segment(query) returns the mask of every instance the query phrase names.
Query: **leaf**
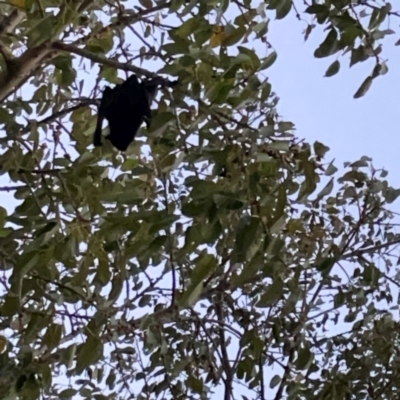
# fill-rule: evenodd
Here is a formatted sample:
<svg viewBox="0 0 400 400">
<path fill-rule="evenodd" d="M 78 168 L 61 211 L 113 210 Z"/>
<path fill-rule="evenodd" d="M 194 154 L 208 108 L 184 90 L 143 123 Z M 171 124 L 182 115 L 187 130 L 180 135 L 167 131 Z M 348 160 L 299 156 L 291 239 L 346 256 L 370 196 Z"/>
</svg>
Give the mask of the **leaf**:
<svg viewBox="0 0 400 400">
<path fill-rule="evenodd" d="M 0 336 L 0 354 L 1 354 L 5 351 L 7 347 L 6 346 L 8 342 L 7 338 L 5 336 L 1 335 Z"/>
<path fill-rule="evenodd" d="M 306 161 L 302 163 L 304 175 L 304 180 L 301 185 L 300 190 L 298 196 L 298 201 L 303 201 L 308 198 L 309 195 L 314 192 L 316 188 L 318 176 L 315 169 L 315 165 L 312 162 Z"/>
<path fill-rule="evenodd" d="M 357 91 L 354 95 L 355 100 L 356 99 L 362 97 L 367 93 L 371 86 L 373 81 L 373 77 L 371 76 L 370 76 L 366 78 Z"/>
<path fill-rule="evenodd" d="M 161 161 L 160 166 L 162 172 L 164 173 L 168 173 L 172 171 L 178 167 L 181 164 L 185 157 L 185 153 L 184 152 L 180 152 L 179 154 L 178 152 L 178 156 L 175 154 L 170 154 Z"/>
<path fill-rule="evenodd" d="M 203 254 L 194 261 L 196 265 L 190 276 L 190 282 L 189 286 L 180 299 L 179 304 L 183 307 L 192 307 L 197 301 L 202 293 L 204 280 L 213 272 L 217 265 L 216 260 L 214 256 L 209 254 Z"/>
<path fill-rule="evenodd" d="M 171 112 L 159 112 L 152 120 L 151 125 L 149 131 L 151 137 L 153 137 L 160 136 L 168 127 L 168 123 L 173 120 L 175 119 L 174 114 Z"/>
<path fill-rule="evenodd" d="M 6 209 L 0 206 L 0 227 L 4 227 L 4 225 L 6 221 L 7 213 Z"/>
<path fill-rule="evenodd" d="M 353 49 L 352 48 L 351 55 L 350 67 L 354 65 L 359 62 L 362 62 L 368 59 L 369 57 L 365 47 L 361 45 L 357 48 Z"/>
<path fill-rule="evenodd" d="M 358 26 L 357 25 L 355 26 L 351 26 L 347 28 L 344 32 L 342 32 L 340 40 L 342 44 L 341 45 L 354 47 L 354 44 L 356 40 L 356 38 L 361 37 L 362 37 L 363 33 L 362 29 Z"/>
<path fill-rule="evenodd" d="M 338 170 L 333 163 L 333 160 L 328 166 L 326 169 L 325 174 L 326 176 L 330 176 L 336 173 Z"/>
<path fill-rule="evenodd" d="M 282 280 L 278 278 L 274 280 L 272 284 L 267 287 L 265 291 L 261 296 L 260 300 L 256 303 L 256 307 L 262 308 L 269 307 L 275 304 L 282 298 L 283 292 L 283 284 Z"/>
<path fill-rule="evenodd" d="M 317 156 L 321 158 L 325 157 L 326 153 L 331 149 L 329 147 L 318 141 L 315 141 L 313 145 L 314 151 Z"/>
<path fill-rule="evenodd" d="M 87 338 L 84 344 L 80 348 L 77 356 L 76 369 L 76 374 L 78 375 L 82 373 L 84 369 L 96 363 L 100 360 L 103 355 L 103 344 L 100 337 L 88 334 Z"/>
<path fill-rule="evenodd" d="M 254 242 L 257 236 L 260 221 L 260 217 L 243 216 L 239 222 L 237 229 L 234 247 L 235 255 L 236 262 L 242 262 L 246 260 L 247 254 L 250 247 Z"/>
<path fill-rule="evenodd" d="M 292 7 L 292 0 L 280 0 L 277 7 L 276 8 L 276 19 L 280 20 L 287 16 L 290 11 Z"/>
<path fill-rule="evenodd" d="M 42 345 L 46 345 L 49 351 L 51 351 L 59 345 L 62 335 L 62 326 L 58 324 L 51 324 L 47 329 L 42 341 Z"/>
<path fill-rule="evenodd" d="M 178 11 L 181 6 L 185 3 L 185 0 L 172 0 L 170 3 L 170 12 L 174 12 Z"/>
<path fill-rule="evenodd" d="M 152 222 L 151 220 L 151 225 L 149 229 L 149 234 L 158 233 L 160 230 L 169 229 L 173 223 L 180 219 L 178 215 L 172 215 L 164 214 L 164 216 L 155 218 Z"/>
<path fill-rule="evenodd" d="M 246 28 L 242 26 L 241 26 L 237 28 L 232 27 L 234 26 L 228 25 L 225 30 L 225 37 L 223 41 L 223 45 L 227 47 L 232 46 L 238 43 L 244 36 L 246 32 Z"/>
<path fill-rule="evenodd" d="M 258 272 L 262 270 L 264 263 L 263 259 L 258 252 L 251 260 L 245 263 L 242 270 L 240 274 L 232 276 L 231 283 L 236 286 L 241 286 L 245 283 L 252 280 L 256 276 Z"/>
<path fill-rule="evenodd" d="M 52 38 L 55 27 L 57 24 L 57 20 L 56 16 L 51 14 L 47 14 L 44 19 L 42 18 L 35 20 L 34 24 L 31 26 L 27 36 L 28 36 L 27 43 L 29 47 L 39 46 L 41 44 Z"/>
<path fill-rule="evenodd" d="M 268 245 L 267 249 L 266 250 L 267 258 L 268 260 L 272 260 L 277 257 L 278 257 L 285 244 L 284 240 L 278 236 L 274 236 L 273 238 Z"/>
<path fill-rule="evenodd" d="M 224 31 L 224 26 L 215 26 L 213 29 L 213 33 L 210 39 L 210 44 L 212 48 L 213 48 L 221 46 L 226 37 Z"/>
<path fill-rule="evenodd" d="M 195 8 L 197 4 L 197 0 L 185 0 L 185 6 L 184 10 L 180 13 L 180 16 L 181 18 L 187 15 L 192 12 L 193 8 Z"/>
<path fill-rule="evenodd" d="M 243 46 L 237 46 L 237 50 L 238 49 L 240 53 L 239 55 L 243 54 L 248 56 L 250 58 L 251 62 L 251 66 L 254 70 L 258 70 L 261 64 L 260 60 L 255 51 L 251 49 L 249 49 Z M 257 80 L 258 85 L 261 83 Z"/>
<path fill-rule="evenodd" d="M 11 4 L 18 7 L 22 9 L 25 9 L 26 4 L 26 0 L 11 0 Z"/>
<path fill-rule="evenodd" d="M 72 388 L 69 388 L 62 391 L 63 392 L 58 393 L 58 396 L 62 399 L 70 399 L 77 394 L 77 390 Z"/>
<path fill-rule="evenodd" d="M 314 27 L 313 25 L 309 24 L 308 23 L 307 27 L 304 32 L 304 41 L 307 41 Z"/>
<path fill-rule="evenodd" d="M 310 351 L 309 347 L 300 347 L 299 352 L 298 350 L 297 358 L 295 362 L 296 368 L 299 370 L 305 370 L 309 368 L 311 364 L 314 359 L 314 354 Z"/>
<path fill-rule="evenodd" d="M 329 274 L 336 261 L 333 257 L 328 257 L 324 259 L 320 263 L 316 265 L 316 269 L 319 271 L 324 273 L 325 274 Z"/>
<path fill-rule="evenodd" d="M 320 200 L 324 197 L 328 195 L 332 192 L 334 185 L 334 180 L 332 177 L 329 182 L 327 184 L 318 194 L 316 200 Z"/>
<path fill-rule="evenodd" d="M 328 34 L 325 39 L 315 51 L 313 55 L 317 58 L 322 58 L 327 57 L 336 53 L 339 49 L 339 43 L 337 40 L 337 33 L 336 29 L 332 28 L 331 28 Z"/>
<path fill-rule="evenodd" d="M 371 31 L 378 27 L 385 19 L 388 14 L 388 11 L 385 6 L 380 7 L 382 8 L 374 7 L 371 9 L 373 10 L 371 14 L 369 23 L 368 28 Z"/>
<path fill-rule="evenodd" d="M 187 38 L 189 36 L 194 33 L 199 26 L 200 22 L 199 17 L 193 17 L 185 21 L 178 29 L 177 27 L 176 33 L 177 35 L 183 38 Z"/>
<path fill-rule="evenodd" d="M 384 62 L 380 62 L 382 63 L 377 63 L 374 68 L 372 75 L 372 78 L 375 78 L 379 76 L 380 75 L 384 75 L 388 72 L 388 68 L 386 63 Z"/>
<path fill-rule="evenodd" d="M 327 5 L 323 4 L 314 4 L 306 8 L 305 12 L 310 14 L 329 13 L 329 8 Z"/>
<path fill-rule="evenodd" d="M 203 381 L 199 378 L 192 375 L 191 375 L 187 378 L 186 382 L 187 386 L 193 390 L 195 392 L 201 394 L 203 391 Z"/>
<path fill-rule="evenodd" d="M 271 389 L 272 389 L 278 385 L 281 381 L 281 377 L 278 375 L 274 375 L 271 380 L 269 385 Z"/>
<path fill-rule="evenodd" d="M 325 74 L 325 77 L 330 77 L 338 73 L 340 68 L 340 62 L 337 60 L 336 60 L 329 66 Z"/>
<path fill-rule="evenodd" d="M 264 59 L 260 67 L 260 70 L 263 70 L 268 68 L 273 65 L 277 58 L 277 53 L 274 51 L 273 51 L 266 57 Z"/>
<path fill-rule="evenodd" d="M 153 6 L 153 4 L 152 0 L 139 0 L 140 4 L 147 9 L 152 8 Z"/>
<path fill-rule="evenodd" d="M 16 389 L 19 398 L 25 399 L 34 400 L 38 399 L 40 395 L 40 386 L 38 381 L 36 378 L 36 374 L 32 373 L 20 376 L 16 383 Z"/>
</svg>

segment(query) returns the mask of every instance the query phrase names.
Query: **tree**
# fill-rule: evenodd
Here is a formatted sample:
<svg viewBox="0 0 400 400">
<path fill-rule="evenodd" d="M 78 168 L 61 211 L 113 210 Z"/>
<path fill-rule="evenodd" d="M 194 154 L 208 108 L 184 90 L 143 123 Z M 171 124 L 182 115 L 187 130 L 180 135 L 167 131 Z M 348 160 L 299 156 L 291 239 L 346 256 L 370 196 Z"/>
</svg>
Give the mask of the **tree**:
<svg viewBox="0 0 400 400">
<path fill-rule="evenodd" d="M 268 1 L 266 9 L 249 1 L 178 0 L 153 2 L 17 0 L 0 4 L 3 18 L 0 22 L 0 87 L 2 132 L 0 161 L 5 202 L 0 209 L 1 304 L 0 399 L 72 398 L 205 399 L 218 398 L 277 399 L 391 399 L 399 397 L 399 324 L 392 308 L 399 283 L 396 251 L 400 238 L 390 205 L 400 193 L 388 184 L 385 171 L 374 169 L 368 157 L 349 163 L 343 176 L 327 158 L 328 147 L 320 142 L 309 144 L 293 136 L 294 124 L 278 117 L 277 98 L 264 74 L 277 58 L 266 38 L 272 9 L 279 20 L 294 10 L 300 19 L 315 15 L 316 23 L 326 25 L 327 35 L 315 53 L 317 57 L 351 53 L 351 65 L 372 58 L 376 65 L 355 96 L 364 95 L 373 79 L 387 70 L 378 41 L 393 31 L 379 29 L 387 19 L 400 15 L 386 3 L 379 7 L 369 1 L 319 1 L 300 10 L 291 0 Z M 107 84 L 116 84 L 129 72 L 148 77 L 155 73 L 180 78 L 180 87 L 159 96 L 151 128 L 138 137 L 125 154 L 118 154 L 110 145 L 94 150 L 90 147 L 101 89 Z M 329 77 L 339 70 L 339 59 L 326 70 Z M 340 321 L 347 328 L 333 334 L 330 328 Z M 314 21 L 307 21 L 305 37 L 312 33 Z M 13 210 L 6 209 L 7 194 L 13 197 Z M 368 26 L 361 21 L 369 14 Z"/>
</svg>

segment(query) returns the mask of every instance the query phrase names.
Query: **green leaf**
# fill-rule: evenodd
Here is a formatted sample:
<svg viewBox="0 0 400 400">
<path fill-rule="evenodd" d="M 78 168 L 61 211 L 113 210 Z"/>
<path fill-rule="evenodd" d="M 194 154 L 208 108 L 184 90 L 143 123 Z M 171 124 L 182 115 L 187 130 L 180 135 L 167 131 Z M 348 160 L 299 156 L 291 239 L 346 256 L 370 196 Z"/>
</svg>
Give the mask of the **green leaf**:
<svg viewBox="0 0 400 400">
<path fill-rule="evenodd" d="M 160 136 L 168 127 L 168 123 L 171 121 L 175 119 L 174 114 L 170 112 L 159 112 L 152 120 L 149 131 L 151 137 L 153 137 Z"/>
<path fill-rule="evenodd" d="M 372 8 L 372 11 L 368 27 L 369 30 L 373 30 L 379 26 L 385 19 L 388 14 L 388 10 L 387 10 L 386 6 L 382 6 L 381 8 L 375 7 Z"/>
<path fill-rule="evenodd" d="M 329 147 L 318 141 L 315 141 L 313 145 L 314 151 L 317 156 L 321 158 L 325 157 L 326 153 L 331 149 Z"/>
<path fill-rule="evenodd" d="M 314 354 L 310 351 L 309 347 L 300 347 L 299 352 L 298 350 L 297 358 L 295 362 L 296 368 L 299 370 L 307 370 L 310 366 L 314 359 Z"/>
<path fill-rule="evenodd" d="M 272 284 L 268 286 L 264 293 L 262 295 L 260 299 L 256 304 L 257 307 L 262 308 L 269 307 L 275 304 L 280 300 L 281 300 L 283 293 L 283 284 L 282 280 L 278 278 L 274 280 Z"/>
<path fill-rule="evenodd" d="M 50 351 L 57 347 L 60 343 L 60 342 L 62 335 L 62 326 L 58 324 L 51 324 L 48 328 L 42 340 L 42 345 L 46 345 Z"/>
<path fill-rule="evenodd" d="M 336 60 L 329 66 L 325 74 L 325 77 L 330 77 L 338 73 L 340 68 L 340 62 L 337 60 Z"/>
<path fill-rule="evenodd" d="M 192 375 L 191 375 L 187 378 L 186 382 L 188 387 L 189 387 L 195 392 L 201 394 L 203 391 L 203 384 L 202 380 Z"/>
<path fill-rule="evenodd" d="M 329 8 L 327 5 L 323 4 L 314 4 L 306 8 L 305 12 L 310 14 L 329 13 Z"/>
<path fill-rule="evenodd" d="M 243 216 L 240 221 L 237 228 L 234 249 L 236 257 L 235 256 L 236 262 L 241 262 L 245 261 L 247 257 L 247 253 L 250 247 L 256 239 L 259 231 L 260 219 L 259 217 Z"/>
<path fill-rule="evenodd" d="M 269 387 L 272 389 L 278 385 L 281 381 L 281 377 L 278 375 L 274 375 L 270 381 L 270 383 Z"/>
<path fill-rule="evenodd" d="M 246 32 L 246 28 L 242 26 L 237 27 L 239 28 L 234 28 L 233 26 L 229 25 L 225 28 L 225 37 L 222 43 L 223 45 L 227 47 L 232 46 L 236 44 L 241 40 L 242 40 Z"/>
<path fill-rule="evenodd" d="M 260 67 L 260 70 L 263 70 L 268 68 L 274 64 L 277 58 L 277 53 L 274 51 L 264 58 L 262 63 Z"/>
<path fill-rule="evenodd" d="M 332 28 L 331 28 L 328 34 L 325 39 L 315 51 L 313 55 L 317 58 L 322 58 L 327 57 L 336 53 L 339 49 L 339 43 L 337 40 L 337 33 L 336 29 Z"/>
<path fill-rule="evenodd" d="M 316 265 L 316 268 L 317 270 L 326 274 L 330 274 L 329 273 L 336 262 L 336 261 L 333 257 L 329 257 L 324 259 L 320 263 Z"/>
<path fill-rule="evenodd" d="M 68 388 L 59 393 L 58 396 L 62 399 L 69 399 L 76 395 L 77 394 L 77 390 L 72 388 Z"/>
<path fill-rule="evenodd" d="M 164 173 L 168 173 L 172 171 L 178 167 L 181 164 L 185 157 L 185 153 L 184 152 L 180 152 L 179 154 L 178 152 L 178 156 L 175 154 L 170 154 L 161 161 L 160 166 L 162 172 Z"/>
<path fill-rule="evenodd" d="M 214 256 L 209 254 L 203 254 L 194 261 L 195 267 L 191 274 L 189 287 L 187 289 L 183 294 L 179 302 L 182 307 L 192 307 L 197 301 L 202 293 L 203 285 L 204 280 L 213 273 L 215 269 L 217 264 L 216 260 Z"/>
<path fill-rule="evenodd" d="M 209 91 L 208 90 L 207 95 L 212 103 L 220 104 L 224 104 L 229 93 L 233 88 L 233 84 L 232 82 L 224 81 L 220 81 L 213 85 Z"/>
<path fill-rule="evenodd" d="M 359 62 L 362 62 L 368 59 L 369 57 L 368 53 L 365 47 L 361 45 L 359 47 L 351 50 L 351 56 L 350 67 L 354 65 Z"/>
<path fill-rule="evenodd" d="M 200 20 L 198 16 L 190 18 L 186 21 L 178 28 L 177 27 L 176 34 L 182 38 L 186 38 L 195 32 L 198 28 L 200 24 Z"/>
<path fill-rule="evenodd" d="M 34 373 L 29 373 L 29 374 L 20 376 L 16 383 L 16 389 L 19 398 L 30 400 L 37 400 L 40 396 L 40 386 L 38 381 L 36 378 Z"/>
<path fill-rule="evenodd" d="M 345 46 L 349 46 L 354 47 L 355 42 L 358 37 L 362 37 L 363 33 L 362 29 L 358 26 L 349 26 L 341 35 L 340 42 Z"/>
<path fill-rule="evenodd" d="M 0 206 L 0 227 L 4 227 L 4 225 L 6 221 L 7 213 L 6 209 Z"/>
<path fill-rule="evenodd" d="M 84 344 L 80 348 L 77 355 L 76 370 L 76 374 L 81 374 L 85 368 L 95 364 L 100 360 L 103 355 L 103 344 L 100 337 L 88 334 L 87 338 Z"/>
<path fill-rule="evenodd" d="M 57 19 L 55 15 L 51 14 L 47 14 L 44 18 L 38 18 L 34 20 L 32 18 L 29 22 L 29 30 L 27 35 L 28 39 L 27 44 L 30 47 L 38 46 L 46 41 L 52 37 L 55 27 L 57 24 Z"/>
<path fill-rule="evenodd" d="M 357 91 L 354 95 L 355 100 L 356 99 L 362 97 L 367 93 L 371 86 L 373 81 L 373 77 L 370 76 L 366 78 Z"/>
<path fill-rule="evenodd" d="M 318 194 L 316 200 L 320 200 L 324 197 L 328 195 L 332 192 L 334 185 L 334 179 L 332 178 L 327 184 Z"/>
<path fill-rule="evenodd" d="M 317 181 L 319 181 L 319 177 L 316 172 L 314 163 L 306 161 L 302 163 L 303 170 L 305 179 L 301 185 L 300 190 L 298 196 L 298 200 L 303 201 L 311 194 L 315 191 L 317 185 Z"/>
<path fill-rule="evenodd" d="M 144 8 L 148 9 L 153 7 L 153 3 L 152 0 L 139 0 L 139 2 Z M 98 400 L 97 398 L 96 400 Z"/>
<path fill-rule="evenodd" d="M 241 53 L 240 54 L 246 55 L 250 58 L 251 62 L 251 65 L 254 70 L 258 70 L 260 66 L 261 63 L 259 58 L 254 50 L 241 46 L 237 46 L 237 50 Z"/>
<path fill-rule="evenodd" d="M 276 8 L 276 19 L 282 19 L 287 16 L 290 11 L 292 7 L 292 0 L 280 0 L 278 5 Z"/>
<path fill-rule="evenodd" d="M 284 240 L 278 236 L 274 236 L 272 240 L 269 243 L 267 247 L 266 252 L 268 260 L 270 260 L 274 259 L 279 256 L 280 253 L 285 244 Z"/>
</svg>

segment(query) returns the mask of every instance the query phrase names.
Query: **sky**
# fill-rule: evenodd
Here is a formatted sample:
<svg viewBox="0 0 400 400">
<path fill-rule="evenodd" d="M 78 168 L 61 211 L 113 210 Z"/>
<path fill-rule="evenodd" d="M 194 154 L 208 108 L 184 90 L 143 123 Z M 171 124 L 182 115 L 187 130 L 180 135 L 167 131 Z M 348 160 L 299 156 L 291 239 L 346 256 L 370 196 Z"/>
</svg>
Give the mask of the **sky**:
<svg viewBox="0 0 400 400">
<path fill-rule="evenodd" d="M 355 161 L 364 155 L 372 157 L 375 169 L 384 168 L 389 171 L 388 179 L 392 186 L 400 188 L 400 174 L 397 176 L 400 127 L 400 47 L 395 47 L 394 43 L 399 37 L 398 35 L 386 36 L 381 57 L 388 60 L 389 72 L 375 80 L 366 95 L 359 99 L 354 99 L 353 95 L 366 77 L 371 73 L 374 66 L 373 58 L 349 68 L 349 55 L 340 56 L 341 68 L 338 74 L 328 78 L 324 77 L 325 71 L 337 56 L 321 59 L 314 58 L 313 53 L 326 35 L 319 26 L 305 43 L 302 32 L 305 28 L 304 22 L 298 21 L 292 13 L 282 21 L 271 21 L 268 39 L 278 53 L 277 61 L 267 72 L 274 90 L 281 99 L 277 106 L 279 114 L 296 124 L 296 136 L 304 138 L 311 143 L 317 140 L 332 148 L 326 158 L 336 158 L 338 168 L 345 161 Z"/>
<path fill-rule="evenodd" d="M 269 25 L 268 40 L 279 54 L 274 66 L 263 72 L 263 76 L 268 76 L 274 90 L 281 99 L 276 108 L 284 120 L 292 121 L 296 126 L 296 136 L 312 143 L 317 140 L 332 148 L 327 156 L 327 160 L 336 159 L 336 166 L 341 167 L 345 161 L 355 161 L 364 155 L 372 157 L 375 168 L 386 168 L 389 172 L 388 180 L 393 187 L 400 187 L 400 175 L 396 174 L 399 161 L 398 154 L 398 133 L 400 122 L 399 84 L 400 80 L 400 48 L 393 45 L 399 36 L 385 38 L 382 56 L 388 59 L 389 73 L 375 80 L 371 88 L 364 97 L 356 100 L 352 97 L 363 81 L 372 71 L 375 63 L 372 59 L 349 68 L 349 55 L 340 56 L 341 69 L 336 76 L 328 78 L 324 77 L 325 72 L 336 56 L 316 60 L 312 54 L 326 35 L 319 26 L 305 43 L 303 33 L 305 22 L 299 21 L 291 14 L 282 21 L 272 20 Z M 0 181 L 2 185 L 10 184 L 3 175 Z M 7 202 L 7 209 L 11 210 L 15 201 Z M 398 203 L 392 207 L 400 212 Z M 215 398 L 220 398 L 220 393 L 216 392 Z M 12 199 L 13 193 L 9 193 L 8 199 Z M 260 58 L 264 53 L 264 48 L 260 53 Z M 335 328 L 343 330 L 343 325 Z"/>
<path fill-rule="evenodd" d="M 385 38 L 381 57 L 387 60 L 389 70 L 387 74 L 376 79 L 364 97 L 357 99 L 352 97 L 367 76 L 371 73 L 374 66 L 374 59 L 349 67 L 349 54 L 338 58 L 341 64 L 340 72 L 331 78 L 324 77 L 326 70 L 335 59 L 337 55 L 322 59 L 315 59 L 313 53 L 326 35 L 319 26 L 305 43 L 303 32 L 305 25 L 292 14 L 282 21 L 270 21 L 268 39 L 278 54 L 277 61 L 267 72 L 274 91 L 280 98 L 277 108 L 279 114 L 286 120 L 292 121 L 296 127 L 296 136 L 312 144 L 316 139 L 332 149 L 326 156 L 325 162 L 335 159 L 335 164 L 341 171 L 344 161 L 354 162 L 364 155 L 371 157 L 375 169 L 385 168 L 389 173 L 387 179 L 390 185 L 396 188 L 400 187 L 400 177 L 397 173 L 400 161 L 398 154 L 399 145 L 400 109 L 399 94 L 400 72 L 400 47 L 393 46 L 399 35 L 393 35 Z M 330 336 L 346 330 L 352 325 L 340 322 L 336 325 L 326 324 Z M 392 210 L 400 212 L 399 200 L 391 205 Z"/>
</svg>

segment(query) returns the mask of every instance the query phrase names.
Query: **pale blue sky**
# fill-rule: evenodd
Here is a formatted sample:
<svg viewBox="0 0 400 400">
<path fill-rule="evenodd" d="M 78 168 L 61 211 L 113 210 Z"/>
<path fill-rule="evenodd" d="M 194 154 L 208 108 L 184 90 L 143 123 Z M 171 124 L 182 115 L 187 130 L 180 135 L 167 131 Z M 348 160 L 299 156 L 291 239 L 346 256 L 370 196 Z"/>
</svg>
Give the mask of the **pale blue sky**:
<svg viewBox="0 0 400 400">
<path fill-rule="evenodd" d="M 331 148 L 327 158 L 336 158 L 338 168 L 345 161 L 354 161 L 363 155 L 372 156 L 375 168 L 386 168 L 389 172 L 388 180 L 395 187 L 400 187 L 400 175 L 396 175 L 399 167 L 400 107 L 399 97 L 400 79 L 400 48 L 393 45 L 400 36 L 396 35 L 388 36 L 384 41 L 382 58 L 388 59 L 389 72 L 385 75 L 377 78 L 365 96 L 359 99 L 353 99 L 354 94 L 363 81 L 371 72 L 374 66 L 374 60 L 372 59 L 349 68 L 349 54 L 340 57 L 341 69 L 337 75 L 329 78 L 324 77 L 325 72 L 336 56 L 323 59 L 314 58 L 313 53 L 327 33 L 322 32 L 321 26 L 305 43 L 302 34 L 306 24 L 297 20 L 293 14 L 282 21 L 271 21 L 268 39 L 278 53 L 278 60 L 267 72 L 273 87 L 281 99 L 277 107 L 280 115 L 296 124 L 296 135 L 312 143 L 317 139 Z"/>
<path fill-rule="evenodd" d="M 357 100 L 353 99 L 354 94 L 364 79 L 373 70 L 373 60 L 358 64 L 349 69 L 349 55 L 341 56 L 341 69 L 335 77 L 324 78 L 324 73 L 336 56 L 320 60 L 314 58 L 313 53 L 325 36 L 320 26 L 305 43 L 302 32 L 305 28 L 304 22 L 299 22 L 292 14 L 282 21 L 271 20 L 269 27 L 268 40 L 274 47 L 278 54 L 278 59 L 271 68 L 263 72 L 263 76 L 268 76 L 274 90 L 280 98 L 277 108 L 280 115 L 286 120 L 294 122 L 296 126 L 296 136 L 312 143 L 317 140 L 332 148 L 327 157 L 328 160 L 336 158 L 336 166 L 341 167 L 344 161 L 355 161 L 364 154 L 373 158 L 375 168 L 386 168 L 389 172 L 388 180 L 395 187 L 400 187 L 400 176 L 397 176 L 398 160 L 398 133 L 400 122 L 400 103 L 397 95 L 400 79 L 400 47 L 392 46 L 398 36 L 387 37 L 384 43 L 382 57 L 388 58 L 389 73 L 375 81 L 366 96 Z M 2 206 L 6 197 L 11 201 L 7 203 L 9 211 L 15 203 L 12 199 L 14 193 L 2 194 Z M 4 175 L 1 180 L 1 185 L 10 185 Z M 28 96 L 25 87 L 22 91 L 24 97 Z M 398 204 L 392 207 L 399 210 Z M 265 55 L 262 49 L 260 57 Z M 339 325 L 336 329 L 344 328 Z"/>
</svg>

